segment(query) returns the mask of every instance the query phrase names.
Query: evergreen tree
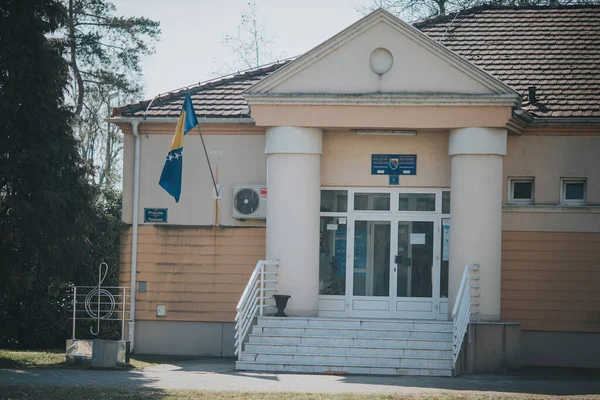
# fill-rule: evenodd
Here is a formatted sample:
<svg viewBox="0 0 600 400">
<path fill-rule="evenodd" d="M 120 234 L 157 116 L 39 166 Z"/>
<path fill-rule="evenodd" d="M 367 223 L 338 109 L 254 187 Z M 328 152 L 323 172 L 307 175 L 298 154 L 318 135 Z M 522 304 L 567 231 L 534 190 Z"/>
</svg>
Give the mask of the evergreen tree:
<svg viewBox="0 0 600 400">
<path fill-rule="evenodd" d="M 94 222 L 93 191 L 86 179 L 87 168 L 77 151 L 77 144 L 70 126 L 72 114 L 63 102 L 68 76 L 68 67 L 62 56 L 62 44 L 51 35 L 63 24 L 67 15 L 65 8 L 56 0 L 3 0 L 0 4 L 0 315 L 0 346 L 31 347 L 64 344 L 65 333 L 68 329 L 65 305 L 69 283 L 83 273 L 88 273 L 85 265 L 92 242 L 89 237 Z"/>
</svg>

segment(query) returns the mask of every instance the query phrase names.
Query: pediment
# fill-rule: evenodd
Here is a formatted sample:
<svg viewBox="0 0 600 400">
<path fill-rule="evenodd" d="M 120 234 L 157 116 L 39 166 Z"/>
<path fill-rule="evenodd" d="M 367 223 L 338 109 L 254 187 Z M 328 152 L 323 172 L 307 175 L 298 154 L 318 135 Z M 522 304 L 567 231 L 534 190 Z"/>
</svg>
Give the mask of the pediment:
<svg viewBox="0 0 600 400">
<path fill-rule="evenodd" d="M 491 97 L 498 96 L 516 99 L 519 94 L 502 82 L 433 40 L 410 25 L 400 20 L 383 9 L 379 9 L 256 84 L 244 93 L 251 103 L 253 97 L 289 97 L 286 95 L 346 95 L 395 96 L 404 94 L 408 96 L 462 96 Z M 389 62 L 389 54 L 394 60 L 387 72 L 379 73 Z"/>
</svg>

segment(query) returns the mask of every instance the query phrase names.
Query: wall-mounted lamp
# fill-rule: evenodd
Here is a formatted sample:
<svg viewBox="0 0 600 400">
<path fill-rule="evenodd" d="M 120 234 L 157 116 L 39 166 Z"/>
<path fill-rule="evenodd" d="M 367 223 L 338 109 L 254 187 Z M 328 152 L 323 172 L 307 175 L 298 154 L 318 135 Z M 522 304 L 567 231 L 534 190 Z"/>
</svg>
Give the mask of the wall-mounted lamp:
<svg viewBox="0 0 600 400">
<path fill-rule="evenodd" d="M 374 136 L 416 136 L 417 132 L 414 130 L 383 130 L 367 129 L 362 130 L 353 130 L 353 135 Z"/>
</svg>

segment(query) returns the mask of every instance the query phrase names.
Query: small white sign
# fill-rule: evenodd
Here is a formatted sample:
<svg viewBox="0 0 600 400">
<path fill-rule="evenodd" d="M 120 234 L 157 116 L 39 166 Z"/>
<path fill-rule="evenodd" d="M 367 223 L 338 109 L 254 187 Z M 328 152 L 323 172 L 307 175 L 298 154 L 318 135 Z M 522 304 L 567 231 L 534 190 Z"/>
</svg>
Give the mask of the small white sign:
<svg viewBox="0 0 600 400">
<path fill-rule="evenodd" d="M 347 223 L 347 218 L 345 217 L 341 217 L 338 219 L 338 223 L 341 225 L 346 225 Z"/>
<path fill-rule="evenodd" d="M 337 231 L 338 227 L 338 224 L 327 224 L 327 230 L 333 231 Z"/>
<path fill-rule="evenodd" d="M 413 245 L 422 245 L 426 244 L 426 234 L 424 233 L 411 233 L 410 236 L 410 244 Z"/>
<path fill-rule="evenodd" d="M 159 317 L 165 317 L 166 315 L 166 305 L 164 304 L 158 304 L 157 307 L 156 315 Z"/>
</svg>

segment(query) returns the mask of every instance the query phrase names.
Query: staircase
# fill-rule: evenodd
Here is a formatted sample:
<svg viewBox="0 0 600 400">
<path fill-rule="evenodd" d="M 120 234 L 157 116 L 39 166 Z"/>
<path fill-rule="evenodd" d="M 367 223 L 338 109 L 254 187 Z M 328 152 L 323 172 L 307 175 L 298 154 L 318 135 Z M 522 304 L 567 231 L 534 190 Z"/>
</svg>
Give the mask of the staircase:
<svg viewBox="0 0 600 400">
<path fill-rule="evenodd" d="M 236 370 L 305 373 L 336 373 L 345 374 L 453 376 L 453 323 L 449 321 L 420 321 L 318 318 L 288 318 L 258 317 L 258 322 L 253 328 L 236 364 Z"/>
</svg>

